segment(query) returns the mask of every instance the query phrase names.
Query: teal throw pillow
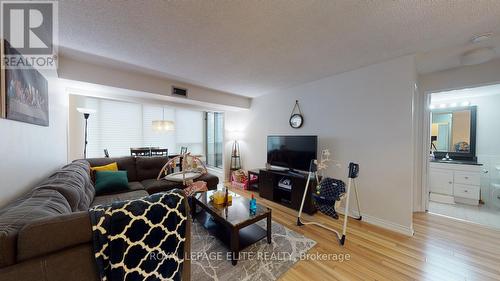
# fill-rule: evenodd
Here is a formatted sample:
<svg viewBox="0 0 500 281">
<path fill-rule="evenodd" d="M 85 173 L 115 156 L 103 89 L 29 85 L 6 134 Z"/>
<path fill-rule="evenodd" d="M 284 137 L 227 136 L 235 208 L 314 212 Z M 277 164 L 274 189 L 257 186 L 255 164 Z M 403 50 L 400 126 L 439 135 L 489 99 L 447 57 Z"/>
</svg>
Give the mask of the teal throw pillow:
<svg viewBox="0 0 500 281">
<path fill-rule="evenodd" d="M 107 193 L 111 193 L 129 190 L 128 183 L 127 171 L 97 171 L 96 174 L 95 189 L 96 195 L 101 195 Z"/>
</svg>

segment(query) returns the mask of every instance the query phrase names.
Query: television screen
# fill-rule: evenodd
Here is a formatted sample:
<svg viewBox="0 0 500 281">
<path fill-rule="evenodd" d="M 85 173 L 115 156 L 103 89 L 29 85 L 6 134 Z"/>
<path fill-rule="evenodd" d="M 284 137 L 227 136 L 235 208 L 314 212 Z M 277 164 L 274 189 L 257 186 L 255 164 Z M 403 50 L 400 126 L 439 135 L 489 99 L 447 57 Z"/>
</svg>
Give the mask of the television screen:
<svg viewBox="0 0 500 281">
<path fill-rule="evenodd" d="M 300 170 L 305 171 L 309 170 L 310 161 L 317 158 L 317 136 L 268 136 L 267 143 L 267 161 L 270 165 L 284 167 L 293 170 Z"/>
</svg>

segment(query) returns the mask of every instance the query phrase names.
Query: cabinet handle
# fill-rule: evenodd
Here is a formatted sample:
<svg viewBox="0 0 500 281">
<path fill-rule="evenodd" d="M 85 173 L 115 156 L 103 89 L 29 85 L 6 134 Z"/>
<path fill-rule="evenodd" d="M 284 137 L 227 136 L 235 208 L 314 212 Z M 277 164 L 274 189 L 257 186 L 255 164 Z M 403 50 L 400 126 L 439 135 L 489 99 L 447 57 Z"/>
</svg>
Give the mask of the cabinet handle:
<svg viewBox="0 0 500 281">
<path fill-rule="evenodd" d="M 464 190 L 465 193 L 469 192 L 467 191 L 469 190 Z"/>
<path fill-rule="evenodd" d="M 469 177 L 467 176 L 465 176 L 465 179 L 469 179 Z"/>
<path fill-rule="evenodd" d="M 447 182 L 450 184 L 452 184 L 452 181 Z"/>
</svg>

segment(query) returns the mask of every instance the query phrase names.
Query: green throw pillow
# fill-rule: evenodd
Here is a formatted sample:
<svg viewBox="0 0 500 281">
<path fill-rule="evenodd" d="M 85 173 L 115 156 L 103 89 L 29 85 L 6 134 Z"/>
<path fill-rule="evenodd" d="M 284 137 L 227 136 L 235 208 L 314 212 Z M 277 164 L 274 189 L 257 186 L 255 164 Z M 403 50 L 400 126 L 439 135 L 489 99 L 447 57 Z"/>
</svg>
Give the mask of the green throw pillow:
<svg viewBox="0 0 500 281">
<path fill-rule="evenodd" d="M 106 193 L 110 193 L 122 191 L 129 189 L 128 184 L 127 171 L 97 171 L 96 174 L 95 189 L 96 195 L 101 195 Z"/>
</svg>

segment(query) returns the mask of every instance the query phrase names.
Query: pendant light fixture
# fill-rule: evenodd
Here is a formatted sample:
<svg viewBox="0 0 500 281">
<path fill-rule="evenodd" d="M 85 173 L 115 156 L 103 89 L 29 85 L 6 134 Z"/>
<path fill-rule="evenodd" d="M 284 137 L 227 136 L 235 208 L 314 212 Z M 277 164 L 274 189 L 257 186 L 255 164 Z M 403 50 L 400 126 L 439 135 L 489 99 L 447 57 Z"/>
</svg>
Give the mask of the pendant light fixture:
<svg viewBox="0 0 500 281">
<path fill-rule="evenodd" d="M 152 123 L 153 130 L 156 131 L 160 132 L 165 131 L 174 131 L 175 129 L 175 125 L 174 121 L 169 120 L 165 120 L 165 114 L 164 110 L 165 110 L 162 106 L 162 120 L 153 120 Z"/>
</svg>

